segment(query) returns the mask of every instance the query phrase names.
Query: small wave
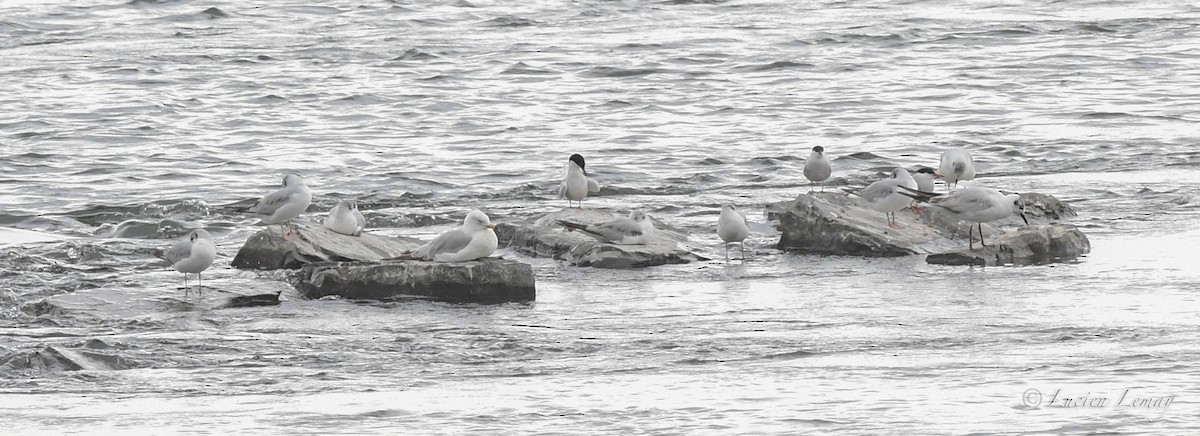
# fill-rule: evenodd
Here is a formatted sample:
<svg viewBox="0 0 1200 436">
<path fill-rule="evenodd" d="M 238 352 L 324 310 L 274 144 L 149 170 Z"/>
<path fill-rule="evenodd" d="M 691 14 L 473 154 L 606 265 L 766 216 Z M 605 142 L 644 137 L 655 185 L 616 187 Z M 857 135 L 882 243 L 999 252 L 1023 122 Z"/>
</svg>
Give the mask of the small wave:
<svg viewBox="0 0 1200 436">
<path fill-rule="evenodd" d="M 651 68 L 634 68 L 630 69 L 613 67 L 600 66 L 591 68 L 584 73 L 585 76 L 596 77 L 628 77 L 643 76 L 662 72 L 662 70 Z"/>
<path fill-rule="evenodd" d="M 605 108 L 627 108 L 633 106 L 633 104 L 629 102 L 622 100 L 609 100 L 605 102 L 594 106 L 594 107 Z"/>
<path fill-rule="evenodd" d="M 291 103 L 289 99 L 273 94 L 269 94 L 263 96 L 257 97 L 251 100 L 251 102 L 262 104 L 278 104 Z"/>
<path fill-rule="evenodd" d="M 437 56 L 416 48 L 409 48 L 397 56 L 389 60 L 392 61 L 399 61 L 422 60 L 430 60 L 440 58 Z"/>
<path fill-rule="evenodd" d="M 495 27 L 525 27 L 537 25 L 539 22 L 529 19 L 512 16 L 503 16 L 482 22 L 483 25 Z"/>
<path fill-rule="evenodd" d="M 771 71 L 771 70 L 795 68 L 808 68 L 815 67 L 815 64 L 789 61 L 777 61 L 766 64 L 756 65 L 747 65 L 736 67 L 735 70 L 741 71 L 756 72 Z"/>
<path fill-rule="evenodd" d="M 376 95 L 368 94 L 359 94 L 338 98 L 330 101 L 327 103 L 334 105 L 346 106 L 347 105 L 369 105 L 380 104 L 389 102 L 388 99 Z"/>
<path fill-rule="evenodd" d="M 792 360 L 812 356 L 818 354 L 816 352 L 800 350 L 795 351 L 763 355 L 763 356 L 758 357 L 763 360 Z"/>
<path fill-rule="evenodd" d="M 149 5 L 154 6 L 185 3 L 192 1 L 190 0 L 130 0 L 125 4 L 132 6 L 144 6 Z"/>
<path fill-rule="evenodd" d="M 1082 114 L 1082 118 L 1097 119 L 1108 119 L 1130 117 L 1134 117 L 1134 115 L 1122 112 L 1091 112 L 1091 113 Z"/>
<path fill-rule="evenodd" d="M 523 62 L 519 62 L 499 73 L 502 74 L 531 75 L 546 75 L 557 74 L 558 72 L 552 70 L 537 68 L 528 65 Z"/>
<path fill-rule="evenodd" d="M 667 0 L 659 3 L 665 5 L 717 5 L 726 3 L 729 0 Z"/>
</svg>

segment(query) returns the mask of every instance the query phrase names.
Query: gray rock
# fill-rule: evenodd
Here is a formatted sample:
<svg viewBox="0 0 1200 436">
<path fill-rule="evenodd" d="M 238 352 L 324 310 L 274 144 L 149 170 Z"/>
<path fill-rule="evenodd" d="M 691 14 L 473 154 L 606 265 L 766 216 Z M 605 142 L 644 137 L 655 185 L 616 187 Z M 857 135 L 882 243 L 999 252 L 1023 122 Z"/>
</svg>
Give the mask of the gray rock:
<svg viewBox="0 0 1200 436">
<path fill-rule="evenodd" d="M 782 250 L 811 254 L 883 257 L 925 254 L 935 255 L 928 262 L 953 262 L 958 259 L 969 264 L 978 264 L 982 258 L 985 264 L 1027 264 L 1077 258 L 1091 250 L 1086 237 L 1072 226 L 1061 224 L 1050 226 L 1036 225 L 1059 217 L 1073 216 L 1075 212 L 1068 206 L 1053 197 L 1040 194 L 1021 194 L 1027 201 L 1026 210 L 1031 226 L 1023 226 L 1019 217 L 1015 216 L 982 225 L 985 239 L 996 241 L 995 254 L 968 252 L 968 224 L 957 220 L 954 215 L 935 207 L 925 207 L 919 216 L 905 210 L 896 213 L 897 221 L 901 228 L 895 229 L 888 226 L 883 214 L 861 206 L 861 200 L 841 192 L 801 194 L 796 200 L 768 205 L 767 216 L 778 220 L 781 236 L 777 247 Z M 1000 230 L 1000 225 L 1017 224 L 1017 229 Z"/>
<path fill-rule="evenodd" d="M 163 313 L 270 305 L 279 305 L 281 289 L 260 289 L 260 287 L 242 286 L 230 289 L 219 289 L 205 285 L 204 293 L 196 293 L 194 280 L 190 294 L 186 295 L 184 290 L 175 288 L 98 288 L 51 296 L 25 306 L 24 311 L 35 316 L 49 315 L 58 316 L 69 314 L 76 317 L 92 317 L 102 319 L 133 319 L 138 317 Z"/>
<path fill-rule="evenodd" d="M 1090 243 L 1084 234 L 1073 226 L 1057 224 L 1024 227 L 1019 231 L 1006 233 L 982 247 L 976 244 L 974 250 L 969 250 L 965 247 L 958 251 L 933 254 L 926 257 L 926 262 L 932 264 L 957 265 L 1020 265 L 1041 264 L 1074 260 L 1090 251 Z"/>
<path fill-rule="evenodd" d="M 679 264 L 707 260 L 681 246 L 687 237 L 682 233 L 669 228 L 660 222 L 655 221 L 655 232 L 650 244 L 642 245 L 619 245 L 604 243 L 579 232 L 569 232 L 556 222 L 560 220 L 589 224 L 605 222 L 626 214 L 600 209 L 574 208 L 550 213 L 538 218 L 516 223 L 497 223 L 496 232 L 500 244 L 527 255 L 564 260 L 574 265 L 618 269 L 636 268 L 668 264 Z"/>
<path fill-rule="evenodd" d="M 281 225 L 270 225 L 249 238 L 230 264 L 237 268 L 272 269 L 297 269 L 306 264 L 333 261 L 377 261 L 398 256 L 419 246 L 422 242 L 413 238 L 387 237 L 364 233 L 360 236 L 351 236 L 339 234 L 320 225 L 308 223 L 295 223 L 292 235 L 285 239 Z"/>
<path fill-rule="evenodd" d="M 530 265 L 510 260 L 488 258 L 477 261 L 452 263 L 431 262 L 414 260 L 394 260 L 381 263 L 341 262 L 305 265 L 298 273 L 299 283 L 295 286 L 302 296 L 313 299 L 331 295 L 352 299 L 390 300 L 408 298 L 426 298 L 441 301 L 475 303 L 496 303 L 533 301 L 536 297 L 534 273 Z"/>
</svg>

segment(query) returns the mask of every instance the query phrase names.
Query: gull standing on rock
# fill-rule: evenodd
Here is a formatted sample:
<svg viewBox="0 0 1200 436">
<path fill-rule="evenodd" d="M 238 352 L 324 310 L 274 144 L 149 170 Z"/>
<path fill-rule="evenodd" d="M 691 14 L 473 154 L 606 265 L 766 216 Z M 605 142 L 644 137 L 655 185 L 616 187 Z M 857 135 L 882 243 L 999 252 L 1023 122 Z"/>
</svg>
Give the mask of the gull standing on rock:
<svg viewBox="0 0 1200 436">
<path fill-rule="evenodd" d="M 251 213 L 263 215 L 262 222 L 266 224 L 281 224 L 286 222 L 290 225 L 292 220 L 296 218 L 305 211 L 311 202 L 312 192 L 306 185 L 301 177 L 296 174 L 288 174 L 283 178 L 282 187 L 274 192 L 264 197 L 254 206 L 249 209 Z M 290 227 L 285 234 L 285 240 L 291 231 Z"/>
<path fill-rule="evenodd" d="M 976 172 L 970 152 L 963 148 L 955 148 L 944 151 L 941 157 L 939 168 L 936 174 L 944 179 L 950 189 L 956 188 L 957 182 L 973 180 L 975 178 Z"/>
<path fill-rule="evenodd" d="M 568 199 L 568 207 L 571 207 L 571 201 L 579 202 L 581 208 L 581 202 L 588 194 L 591 189 L 591 184 L 587 175 L 585 167 L 585 161 L 582 155 L 578 154 L 572 154 L 568 160 L 565 176 L 560 188 L 559 199 Z M 598 184 L 595 189 L 599 191 Z"/>
<path fill-rule="evenodd" d="M 832 170 L 831 162 L 824 154 L 824 148 L 821 146 L 815 146 L 806 161 L 803 171 L 804 176 L 813 183 L 819 184 L 830 177 Z M 821 186 L 823 192 L 823 184 Z"/>
<path fill-rule="evenodd" d="M 646 245 L 654 234 L 654 226 L 648 215 L 638 209 L 630 212 L 629 216 L 617 218 L 604 223 L 588 225 L 559 220 L 558 223 L 566 227 L 570 230 L 578 230 L 602 242 L 620 245 Z"/>
<path fill-rule="evenodd" d="M 417 248 L 409 254 L 412 259 L 441 262 L 459 262 L 472 261 L 490 256 L 498 248 L 498 240 L 494 231 L 495 225 L 491 223 L 489 217 L 479 210 L 473 210 L 467 214 L 461 227 L 443 233 L 430 242 Z"/>
<path fill-rule="evenodd" d="M 1028 221 L 1024 211 L 1025 207 L 1023 202 L 1018 194 L 1005 194 L 997 190 L 978 187 L 970 187 L 962 190 L 958 190 L 942 195 L 925 192 L 906 190 L 905 195 L 917 200 L 928 201 L 931 206 L 939 207 L 955 215 L 958 219 L 977 224 L 980 234 L 981 246 L 985 246 L 981 223 L 995 221 L 1017 213 L 1028 226 Z M 969 250 L 973 250 L 973 232 L 976 227 L 971 225 L 969 235 Z"/>
<path fill-rule="evenodd" d="M 895 221 L 895 212 L 910 206 L 912 199 L 901 193 L 901 186 L 915 190 L 917 185 L 915 181 L 904 168 L 897 168 L 892 171 L 890 178 L 877 181 L 860 191 L 858 195 L 866 201 L 870 209 L 885 213 L 889 226 L 893 228 L 899 228 Z"/>
<path fill-rule="evenodd" d="M 185 288 L 185 297 L 188 293 L 187 273 L 195 273 L 198 277 L 198 292 L 202 294 L 202 280 L 201 273 L 212 265 L 216 254 L 216 248 L 209 233 L 203 229 L 197 229 L 190 232 L 187 238 L 179 241 L 166 251 L 159 251 L 155 253 L 156 256 L 170 263 L 173 269 L 184 274 Z"/>
<path fill-rule="evenodd" d="M 365 216 L 359 211 L 355 202 L 348 200 L 342 200 L 332 209 L 324 221 L 324 226 L 337 233 L 352 236 L 360 236 L 365 228 L 366 223 Z"/>
<path fill-rule="evenodd" d="M 717 234 L 724 241 L 726 262 L 729 263 L 729 243 L 738 242 L 741 251 L 743 263 L 745 259 L 744 241 L 749 235 L 749 230 L 744 213 L 731 204 L 727 204 L 722 207 L 721 213 L 717 225 Z"/>
</svg>

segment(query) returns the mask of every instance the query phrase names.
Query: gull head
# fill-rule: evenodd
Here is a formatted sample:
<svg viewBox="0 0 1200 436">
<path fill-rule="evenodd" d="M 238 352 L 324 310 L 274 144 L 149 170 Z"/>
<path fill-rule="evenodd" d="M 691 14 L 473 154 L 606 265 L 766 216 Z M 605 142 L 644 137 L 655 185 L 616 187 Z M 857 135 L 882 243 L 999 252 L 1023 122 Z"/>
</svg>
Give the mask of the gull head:
<svg viewBox="0 0 1200 436">
<path fill-rule="evenodd" d="M 629 218 L 635 221 L 640 223 L 645 221 L 649 217 L 646 213 L 640 210 L 634 210 L 629 213 Z"/>
<path fill-rule="evenodd" d="M 736 206 L 732 204 L 726 204 L 722 206 L 722 212 L 736 212 Z"/>
<path fill-rule="evenodd" d="M 584 173 L 586 175 L 585 161 L 582 155 L 575 153 L 577 154 L 573 154 L 569 157 L 569 161 L 577 165 Z"/>
<path fill-rule="evenodd" d="M 891 178 L 898 179 L 903 178 L 908 175 L 907 171 L 905 169 L 901 168 L 895 168 L 891 173 Z"/>
<path fill-rule="evenodd" d="M 487 228 L 494 229 L 495 225 L 491 223 L 489 217 L 482 212 L 476 209 L 467 214 L 463 226 L 468 229 L 481 230 L 479 229 Z"/>
<path fill-rule="evenodd" d="M 284 187 L 295 186 L 304 184 L 303 180 L 300 175 L 294 173 L 290 173 L 285 175 L 282 181 L 282 186 Z"/>
<path fill-rule="evenodd" d="M 824 150 L 825 149 L 821 146 L 814 146 L 812 149 L 813 152 L 819 154 L 823 154 Z"/>
<path fill-rule="evenodd" d="M 211 236 L 206 230 L 202 229 L 195 229 L 190 233 L 189 240 L 193 242 L 199 239 L 205 239 L 212 240 Z"/>
</svg>

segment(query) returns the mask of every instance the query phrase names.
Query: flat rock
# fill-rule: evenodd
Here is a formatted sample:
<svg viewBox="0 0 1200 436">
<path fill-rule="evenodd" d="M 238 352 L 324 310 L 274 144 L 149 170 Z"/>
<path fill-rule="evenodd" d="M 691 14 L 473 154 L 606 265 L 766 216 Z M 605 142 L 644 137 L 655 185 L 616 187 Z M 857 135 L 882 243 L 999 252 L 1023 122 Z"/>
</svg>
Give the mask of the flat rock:
<svg viewBox="0 0 1200 436">
<path fill-rule="evenodd" d="M 193 311 L 271 305 L 279 305 L 281 289 L 247 289 L 243 287 L 228 289 L 205 286 L 203 293 L 198 293 L 193 289 L 186 296 L 184 290 L 175 288 L 98 288 L 57 295 L 26 305 L 23 310 L 35 316 L 47 315 L 58 316 L 69 314 L 73 316 L 88 316 L 107 319 L 131 319 L 143 316 L 152 316 L 167 312 Z"/>
<path fill-rule="evenodd" d="M 393 260 L 382 262 L 336 262 L 306 265 L 298 271 L 299 283 L 295 286 L 302 296 L 312 299 L 333 295 L 351 299 L 392 300 L 410 298 L 423 298 L 441 301 L 467 303 L 494 303 L 534 301 L 536 296 L 534 273 L 530 264 L 496 258 L 487 258 L 476 261 L 449 263 L 408 260 Z"/>
<path fill-rule="evenodd" d="M 235 268 L 269 269 L 296 269 L 307 264 L 334 261 L 365 261 L 369 262 L 396 257 L 419 246 L 422 242 L 413 238 L 387 237 L 366 233 L 359 236 L 342 235 L 317 224 L 307 223 L 295 223 L 292 233 L 285 238 L 282 225 L 270 225 L 248 238 L 231 263 Z"/>
<path fill-rule="evenodd" d="M 1031 225 L 1025 227 L 1017 215 L 982 225 L 985 239 L 996 240 L 996 256 L 986 251 L 968 253 L 968 225 L 940 208 L 926 206 L 918 216 L 905 209 L 896 213 L 899 229 L 889 227 L 883 213 L 864 208 L 861 199 L 839 192 L 801 194 L 796 200 L 768 205 L 767 215 L 769 219 L 777 219 L 782 234 L 777 249 L 810 254 L 885 257 L 928 254 L 927 261 L 942 263 L 960 262 L 966 264 L 1022 264 L 1041 263 L 1050 259 L 1065 260 L 1074 259 L 1090 251 L 1090 245 L 1084 235 L 1072 226 L 1064 224 L 1043 225 L 1050 221 L 1076 215 L 1070 207 L 1053 197 L 1041 194 L 1021 194 L 1026 203 L 1026 213 Z M 1018 225 L 1016 229 L 1000 230 L 1003 225 Z"/>
<path fill-rule="evenodd" d="M 540 217 L 516 223 L 499 223 L 495 230 L 500 244 L 527 255 L 565 260 L 571 265 L 621 269 L 645 267 L 668 264 L 679 264 L 707 260 L 685 248 L 682 243 L 688 238 L 682 233 L 668 228 L 660 222 L 655 221 L 655 233 L 650 243 L 645 245 L 620 245 L 605 243 L 579 232 L 569 232 L 556 222 L 560 220 L 589 224 L 606 222 L 624 214 L 613 211 L 600 209 L 573 208 L 550 213 Z"/>
</svg>

